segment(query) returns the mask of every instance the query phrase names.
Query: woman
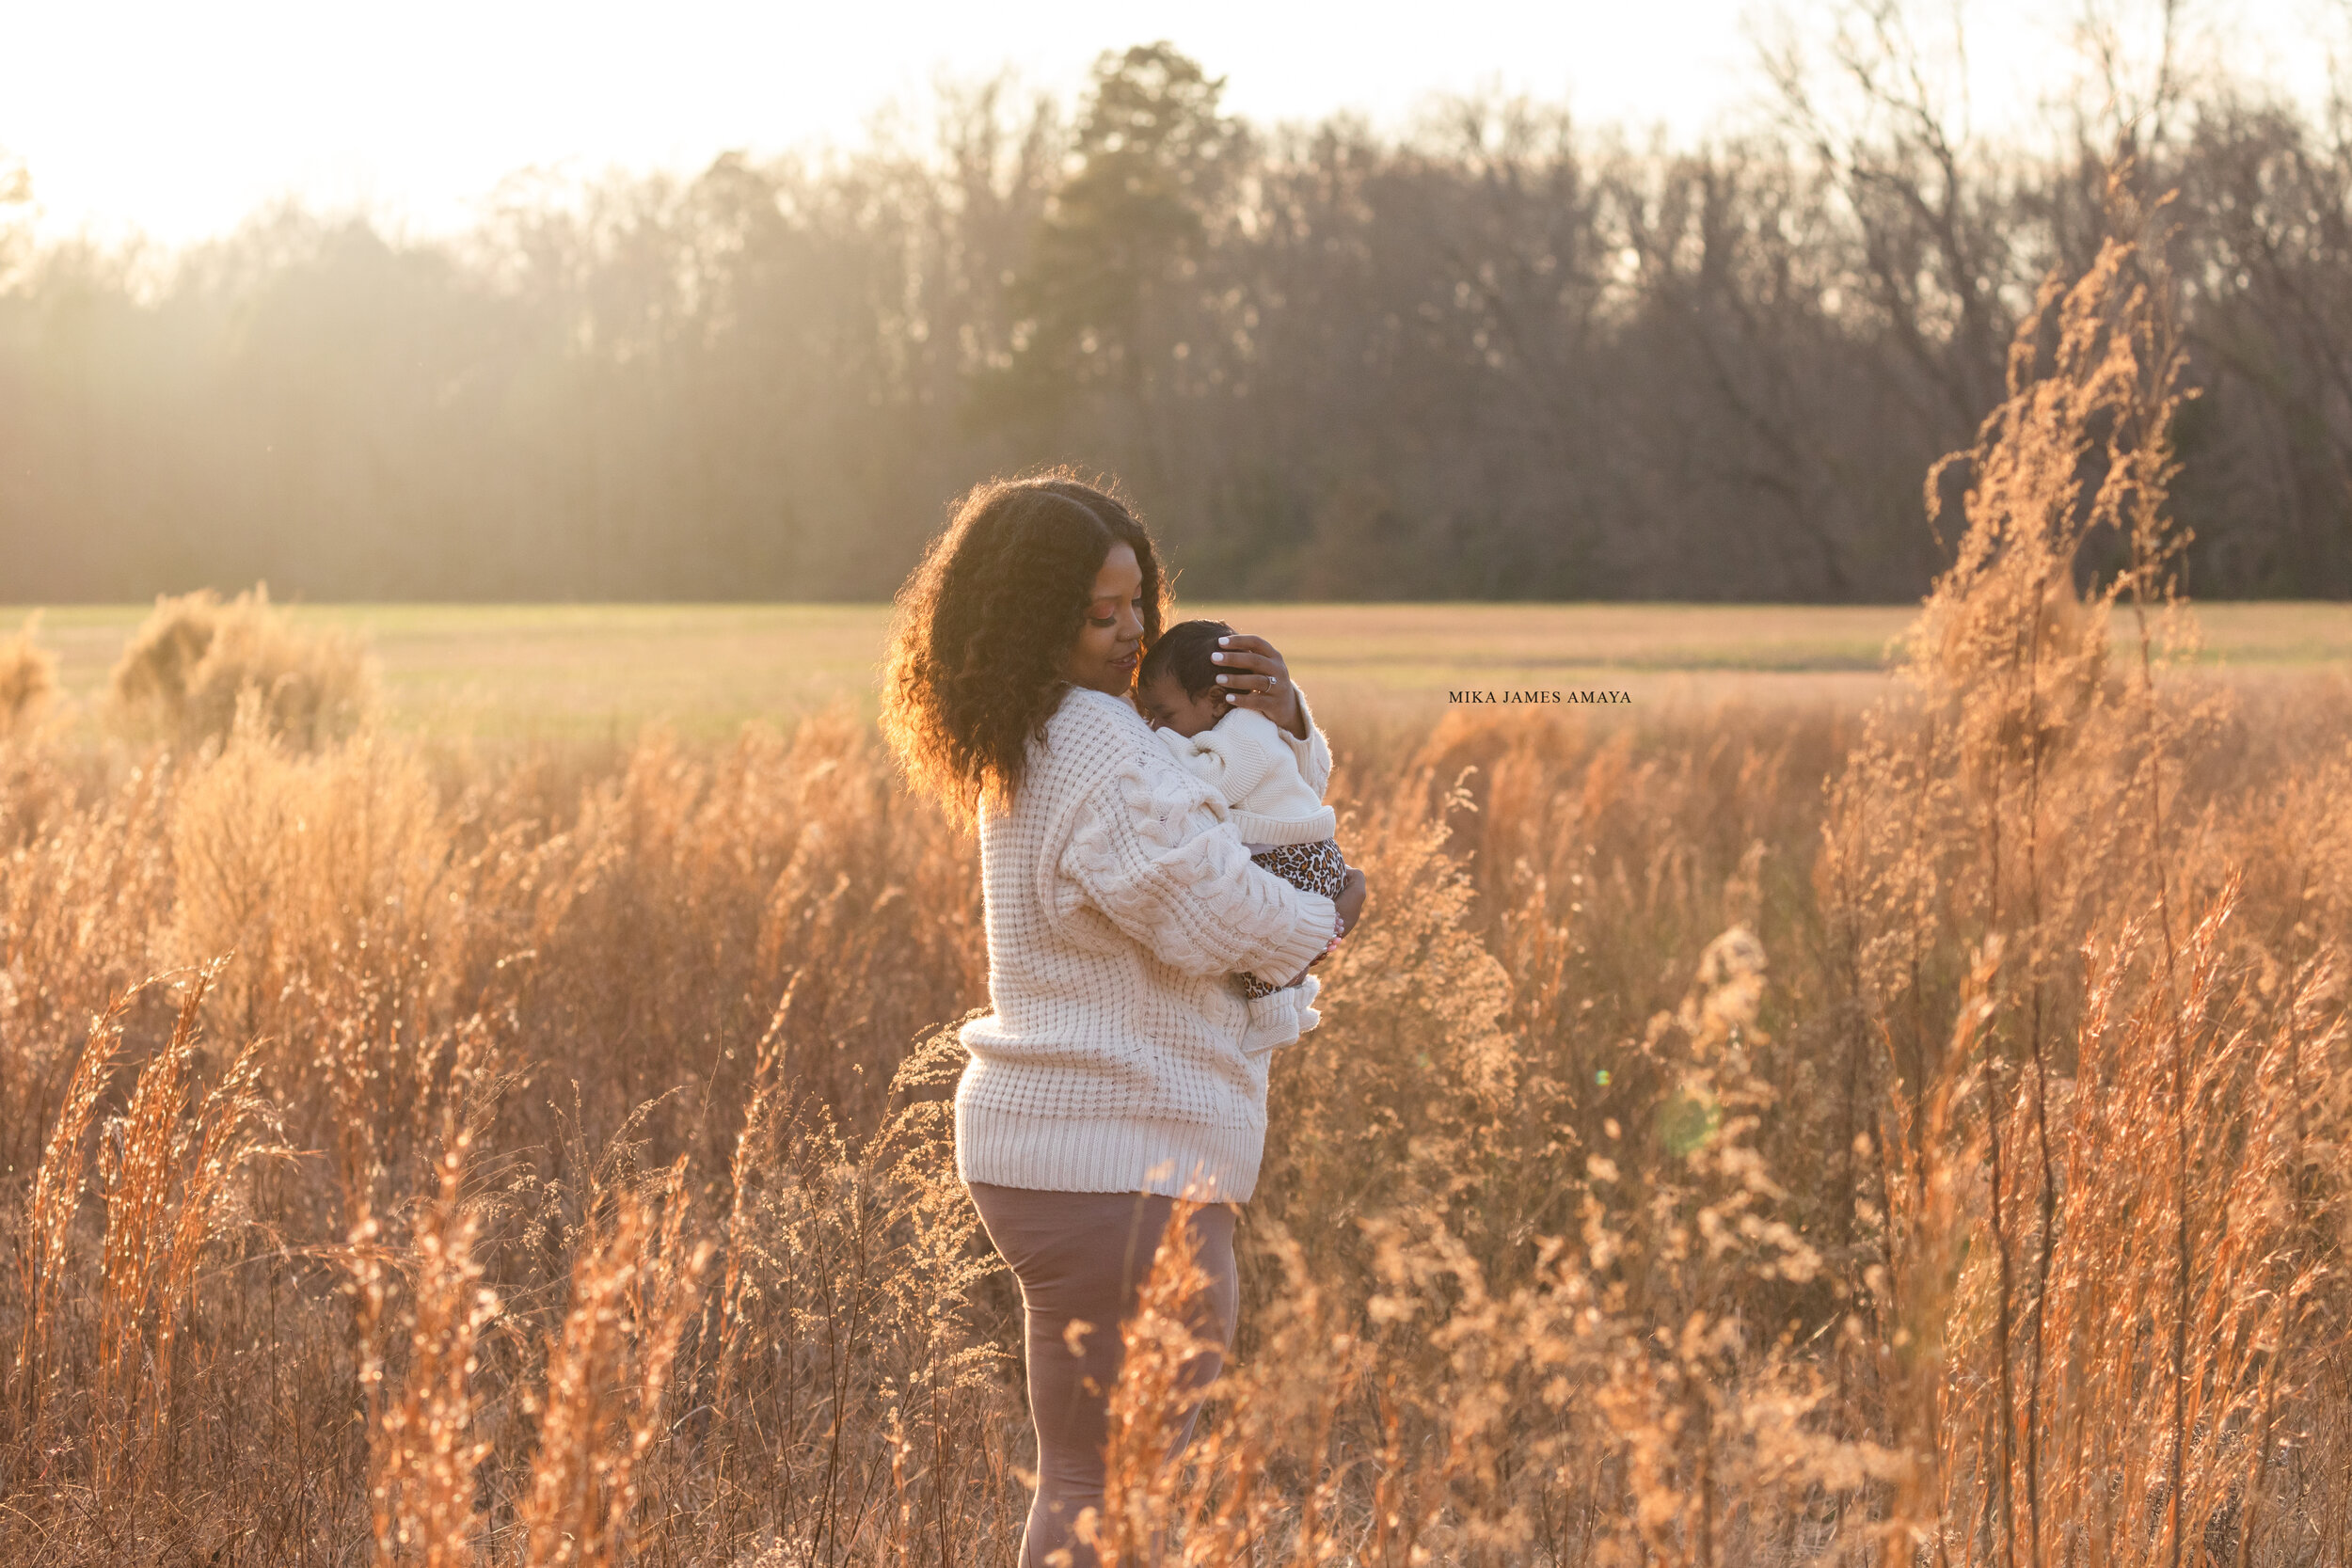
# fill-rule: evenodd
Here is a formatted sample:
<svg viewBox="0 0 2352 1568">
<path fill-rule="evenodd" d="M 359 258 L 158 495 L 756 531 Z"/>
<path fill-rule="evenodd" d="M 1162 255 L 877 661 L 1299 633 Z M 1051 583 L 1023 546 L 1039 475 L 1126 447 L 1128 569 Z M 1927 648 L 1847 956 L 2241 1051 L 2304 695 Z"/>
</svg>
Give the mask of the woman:
<svg viewBox="0 0 2352 1568">
<path fill-rule="evenodd" d="M 1230 1348 L 1238 1296 L 1232 1244 L 1237 1205 L 1250 1197 L 1263 1145 L 1267 1054 L 1316 1022 L 1308 967 L 1333 947 L 1364 903 L 1360 871 L 1335 900 L 1299 890 L 1251 863 L 1218 796 L 1177 768 L 1128 699 L 1140 652 L 1163 626 L 1163 578 L 1151 538 L 1123 504 L 1096 488 L 1059 476 L 986 484 L 966 496 L 899 595 L 884 695 L 883 728 L 912 784 L 978 821 L 993 1010 L 961 1030 L 971 1058 L 956 1094 L 957 1164 L 986 1228 L 1021 1282 L 1040 1476 L 1020 1561 L 1033 1568 L 1065 1548 L 1081 1568 L 1097 1558 L 1073 1532 L 1083 1511 L 1102 1504 L 1106 1397 L 1119 1367 L 1120 1331 L 1179 1196 L 1202 1202 L 1188 1220 L 1213 1287 L 1200 1307 L 1202 1338 Z M 1220 657 L 1227 701 L 1261 710 L 1285 731 L 1313 788 L 1327 782 L 1330 756 L 1278 653 L 1260 639 L 1237 636 Z M 1281 989 L 1249 1002 L 1232 977 L 1242 971 Z M 1222 1366 L 1219 1355 L 1194 1370 L 1197 1388 Z M 1184 1411 L 1172 1438 L 1181 1446 L 1194 1411 Z"/>
</svg>

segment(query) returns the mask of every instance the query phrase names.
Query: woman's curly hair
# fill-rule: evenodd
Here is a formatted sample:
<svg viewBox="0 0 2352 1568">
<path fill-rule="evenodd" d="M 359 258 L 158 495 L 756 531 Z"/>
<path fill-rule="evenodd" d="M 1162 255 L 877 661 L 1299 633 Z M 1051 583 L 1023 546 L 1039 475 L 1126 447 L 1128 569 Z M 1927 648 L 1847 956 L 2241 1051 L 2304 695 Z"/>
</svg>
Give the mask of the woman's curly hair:
<svg viewBox="0 0 2352 1568">
<path fill-rule="evenodd" d="M 1130 545 L 1140 567 L 1144 646 L 1160 637 L 1165 583 L 1150 535 L 1124 504 L 1101 489 L 1057 471 L 1038 477 L 988 482 L 967 493 L 898 594 L 883 684 L 882 729 L 910 784 L 969 822 L 983 798 L 1009 802 L 1021 783 L 1028 743 L 1042 734 L 1068 684 L 1064 672 L 1104 560 L 1115 542 Z"/>
</svg>

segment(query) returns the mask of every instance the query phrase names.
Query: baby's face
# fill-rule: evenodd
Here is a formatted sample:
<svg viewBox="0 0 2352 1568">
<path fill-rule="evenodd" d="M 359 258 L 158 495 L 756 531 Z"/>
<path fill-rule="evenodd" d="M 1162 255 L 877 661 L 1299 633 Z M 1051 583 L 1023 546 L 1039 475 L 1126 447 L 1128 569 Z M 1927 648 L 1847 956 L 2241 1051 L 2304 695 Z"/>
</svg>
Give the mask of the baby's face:
<svg viewBox="0 0 2352 1568">
<path fill-rule="evenodd" d="M 1162 673 L 1137 689 L 1137 706 L 1154 728 L 1168 729 L 1188 738 L 1216 725 L 1226 707 L 1216 689 L 1195 696 L 1187 692 L 1173 675 Z"/>
</svg>

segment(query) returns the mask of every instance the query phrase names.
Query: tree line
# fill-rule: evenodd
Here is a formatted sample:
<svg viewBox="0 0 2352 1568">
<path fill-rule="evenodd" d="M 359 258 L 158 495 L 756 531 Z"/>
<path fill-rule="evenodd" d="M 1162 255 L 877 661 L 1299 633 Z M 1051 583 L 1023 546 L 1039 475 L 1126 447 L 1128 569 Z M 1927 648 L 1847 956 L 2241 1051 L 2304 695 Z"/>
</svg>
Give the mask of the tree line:
<svg viewBox="0 0 2352 1568">
<path fill-rule="evenodd" d="M 281 597 L 818 599 L 887 595 L 957 490 L 984 475 L 1057 462 L 1119 474 L 1196 594 L 1279 597 L 1890 600 L 1917 595 L 1945 559 L 1957 497 L 1922 498 L 1921 476 L 2000 400 L 2011 338 L 2044 278 L 2096 253 L 2110 171 L 2162 193 L 2196 390 L 2176 428 L 2191 590 L 2205 595 L 2352 595 L 2352 111 L 2303 112 L 2239 83 L 2177 78 L 2080 113 L 2040 147 L 1963 139 L 1887 26 L 1848 32 L 1828 62 L 1775 64 L 1783 113 L 1762 128 L 1685 148 L 1641 142 L 1527 101 L 1467 102 L 1408 135 L 1349 119 L 1261 128 L 1223 111 L 1218 79 L 1166 44 L 1106 55 L 1074 105 L 996 83 L 942 90 L 923 136 L 763 161 L 729 153 L 695 174 L 509 181 L 467 234 L 421 241 L 289 207 L 172 257 L 16 240 L 0 256 L 0 601 L 125 599 L 265 578 Z"/>
</svg>

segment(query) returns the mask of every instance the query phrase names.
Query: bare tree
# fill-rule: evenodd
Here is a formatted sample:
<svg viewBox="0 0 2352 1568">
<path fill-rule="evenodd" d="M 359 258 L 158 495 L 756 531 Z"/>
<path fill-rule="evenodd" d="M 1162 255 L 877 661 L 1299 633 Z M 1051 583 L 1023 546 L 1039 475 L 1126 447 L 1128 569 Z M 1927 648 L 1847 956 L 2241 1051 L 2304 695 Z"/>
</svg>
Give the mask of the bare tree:
<svg viewBox="0 0 2352 1568">
<path fill-rule="evenodd" d="M 1067 108 L 1008 79 L 942 87 L 931 108 L 854 146 L 767 159 L 732 152 L 690 174 L 511 180 L 467 235 L 425 244 L 283 207 L 174 259 L 26 242 L 0 217 L 0 597 L 124 597 L 257 579 L 311 597 L 876 597 L 894 587 L 947 496 L 978 475 L 1056 459 L 1123 472 L 1198 593 L 1348 596 L 1899 599 L 1923 591 L 1939 558 L 1915 476 L 1970 436 L 2004 384 L 2006 345 L 2043 271 L 2097 253 L 2107 163 L 2122 148 L 2150 203 L 2163 193 L 2199 395 L 2180 417 L 2177 508 L 2201 592 L 2352 594 L 2352 113 L 2312 114 L 2207 70 L 2210 41 L 2176 0 L 2091 0 L 2075 31 L 2084 71 L 2032 146 L 1971 131 L 1959 14 L 1885 0 L 1847 0 L 1820 37 L 1781 36 L 1765 52 L 1780 111 L 1772 125 L 1692 146 L 1634 145 L 1545 104 L 1490 96 L 1452 102 L 1403 136 L 1349 119 L 1256 128 L 1224 113 L 1216 76 L 1162 43 L 1104 55 L 1088 96 Z"/>
</svg>

